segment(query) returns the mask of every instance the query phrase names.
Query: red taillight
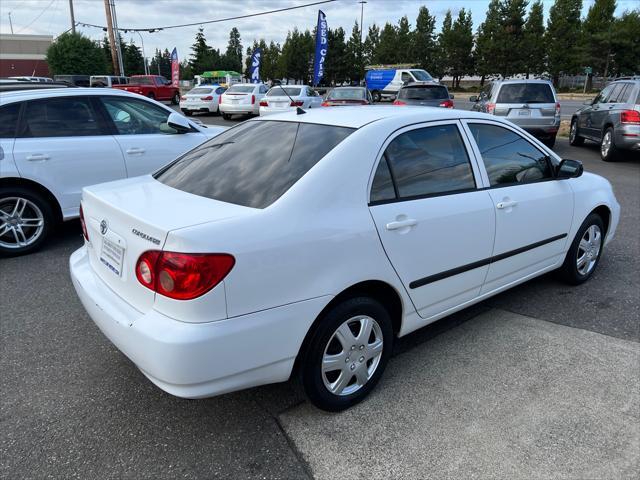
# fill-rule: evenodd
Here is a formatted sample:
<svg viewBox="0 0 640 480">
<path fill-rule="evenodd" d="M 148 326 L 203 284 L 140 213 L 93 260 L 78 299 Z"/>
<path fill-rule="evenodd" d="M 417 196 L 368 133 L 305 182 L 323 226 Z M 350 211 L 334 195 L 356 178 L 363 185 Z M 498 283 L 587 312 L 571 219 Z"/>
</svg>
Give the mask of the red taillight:
<svg viewBox="0 0 640 480">
<path fill-rule="evenodd" d="M 251 99 L 251 103 L 252 105 L 255 104 L 255 99 L 256 101 L 255 95 L 252 95 Z"/>
<path fill-rule="evenodd" d="M 560 116 L 561 110 L 561 106 L 559 102 L 557 102 L 555 106 L 555 116 Z"/>
<path fill-rule="evenodd" d="M 449 99 L 444 101 L 439 104 L 439 107 L 448 108 L 454 108 L 454 104 L 452 100 Z"/>
<path fill-rule="evenodd" d="M 492 114 L 494 113 L 495 108 L 495 104 L 491 103 L 487 103 L 486 108 L 487 106 L 487 113 Z"/>
<path fill-rule="evenodd" d="M 223 280 L 233 267 L 235 263 L 234 257 L 227 254 L 190 254 L 174 252 L 147 251 L 140 256 L 136 265 L 136 277 L 142 285 L 162 295 L 179 300 L 189 300 L 199 297 L 212 289 Z"/>
<path fill-rule="evenodd" d="M 290 106 L 295 107 L 302 107 L 304 103 L 303 101 L 291 101 Z"/>
<path fill-rule="evenodd" d="M 224 97 L 222 94 L 219 98 L 219 102 L 220 104 L 223 103 L 223 99 Z"/>
<path fill-rule="evenodd" d="M 268 105 L 267 101 L 263 100 L 261 100 L 259 104 L 259 106 L 263 107 L 267 107 Z"/>
<path fill-rule="evenodd" d="M 86 241 L 89 241 L 88 231 L 86 225 L 83 210 L 82 205 L 80 205 L 79 213 L 82 231 L 84 237 Z"/>
<path fill-rule="evenodd" d="M 636 110 L 623 110 L 620 115 L 620 119 L 621 123 L 630 124 L 640 124 L 640 112 Z"/>
<path fill-rule="evenodd" d="M 404 102 L 400 100 L 395 100 L 393 103 L 393 105 L 401 106 L 405 106 L 407 105 L 406 102 Z"/>
<path fill-rule="evenodd" d="M 180 98 L 181 100 L 185 100 L 188 98 L 185 96 L 181 96 Z"/>
<path fill-rule="evenodd" d="M 326 107 L 330 106 L 330 103 L 326 101 L 323 101 L 321 104 L 321 106 Z"/>
<path fill-rule="evenodd" d="M 209 101 L 213 100 L 213 96 L 204 96 L 206 97 L 201 97 L 201 100 L 208 101 Z"/>
</svg>

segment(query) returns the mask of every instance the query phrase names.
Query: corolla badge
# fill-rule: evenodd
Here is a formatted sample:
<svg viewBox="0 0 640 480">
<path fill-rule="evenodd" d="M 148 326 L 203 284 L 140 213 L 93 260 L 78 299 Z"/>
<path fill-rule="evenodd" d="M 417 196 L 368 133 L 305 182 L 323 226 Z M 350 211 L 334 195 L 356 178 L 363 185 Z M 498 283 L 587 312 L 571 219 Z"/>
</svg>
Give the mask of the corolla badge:
<svg viewBox="0 0 640 480">
<path fill-rule="evenodd" d="M 107 233 L 108 229 L 108 224 L 106 220 L 104 219 L 103 219 L 100 224 L 100 230 L 102 235 L 104 235 Z"/>
</svg>

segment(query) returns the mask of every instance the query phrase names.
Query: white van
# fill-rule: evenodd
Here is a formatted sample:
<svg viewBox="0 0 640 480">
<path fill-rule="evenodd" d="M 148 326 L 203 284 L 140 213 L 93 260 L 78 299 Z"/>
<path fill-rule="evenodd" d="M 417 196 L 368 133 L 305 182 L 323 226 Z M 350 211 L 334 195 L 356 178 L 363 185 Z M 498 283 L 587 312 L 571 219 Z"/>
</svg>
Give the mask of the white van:
<svg viewBox="0 0 640 480">
<path fill-rule="evenodd" d="M 375 102 L 379 102 L 383 98 L 394 98 L 402 86 L 407 83 L 416 82 L 436 82 L 426 70 L 415 68 L 395 68 L 392 66 L 381 66 L 379 67 L 369 67 L 366 72 L 365 77 L 365 82 L 368 89 L 371 93 Z"/>
<path fill-rule="evenodd" d="M 124 76 L 109 76 L 106 75 L 102 76 L 90 76 L 90 87 L 111 87 L 114 85 L 124 85 L 129 83 L 129 78 Z"/>
</svg>

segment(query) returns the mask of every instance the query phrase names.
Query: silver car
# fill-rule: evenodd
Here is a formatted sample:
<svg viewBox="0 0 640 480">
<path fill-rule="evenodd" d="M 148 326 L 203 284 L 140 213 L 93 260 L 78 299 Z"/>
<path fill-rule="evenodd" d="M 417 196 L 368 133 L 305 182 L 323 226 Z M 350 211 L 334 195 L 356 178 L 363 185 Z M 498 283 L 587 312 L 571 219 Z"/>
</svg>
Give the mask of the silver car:
<svg viewBox="0 0 640 480">
<path fill-rule="evenodd" d="M 640 78 L 635 78 L 621 79 L 617 80 L 605 87 L 593 100 L 588 102 L 574 114 L 571 121 L 570 138 L 571 145 L 581 145 L 586 138 L 600 144 L 601 158 L 605 161 L 611 161 L 616 159 L 622 150 L 640 152 Z"/>
<path fill-rule="evenodd" d="M 471 110 L 483 112 L 506 118 L 538 138 L 549 147 L 553 147 L 560 124 L 560 107 L 555 90 L 551 82 L 544 80 L 503 80 L 489 83 L 482 90 L 479 96 L 471 96 L 469 101 L 474 102 Z"/>
</svg>

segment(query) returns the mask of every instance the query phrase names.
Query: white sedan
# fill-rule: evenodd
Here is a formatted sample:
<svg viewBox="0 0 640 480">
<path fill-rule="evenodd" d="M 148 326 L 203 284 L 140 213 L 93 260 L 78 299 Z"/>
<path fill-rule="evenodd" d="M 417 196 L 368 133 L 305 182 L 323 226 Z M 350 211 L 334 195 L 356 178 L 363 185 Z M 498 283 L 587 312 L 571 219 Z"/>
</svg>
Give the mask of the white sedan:
<svg viewBox="0 0 640 480">
<path fill-rule="evenodd" d="M 260 83 L 256 84 L 234 84 L 221 96 L 220 103 L 220 110 L 224 119 L 229 120 L 232 115 L 258 115 L 260 102 L 268 91 L 266 85 Z"/>
<path fill-rule="evenodd" d="M 150 99 L 120 90 L 88 88 L 66 88 L 7 92 L 0 97 L 0 255 L 14 255 L 28 253 L 40 247 L 57 222 L 78 217 L 82 187 L 89 185 L 149 173 L 222 131 L 222 127 L 207 128 L 192 122 L 170 108 Z"/>
<path fill-rule="evenodd" d="M 621 211 L 608 180 L 584 171 L 578 161 L 562 160 L 533 137 L 512 124 L 490 115 L 456 110 L 414 108 L 396 109 L 372 106 L 314 110 L 303 115 L 291 113 L 244 122 L 190 152 L 153 175 L 85 188 L 83 195 L 85 245 L 69 258 L 74 287 L 90 316 L 109 339 L 130 358 L 151 381 L 168 393 L 187 398 L 205 397 L 272 382 L 286 381 L 295 371 L 312 403 L 326 410 L 342 410 L 362 400 L 376 385 L 391 355 L 394 340 L 447 315 L 556 268 L 571 285 L 584 282 L 594 273 L 606 244 L 613 238 Z"/>
<path fill-rule="evenodd" d="M 322 107 L 322 97 L 308 85 L 283 85 L 281 86 L 275 86 L 271 88 L 260 102 L 259 112 L 260 116 L 290 111 L 294 111 L 298 108 L 306 109 Z"/>
<path fill-rule="evenodd" d="M 205 85 L 195 87 L 180 98 L 179 109 L 187 116 L 191 116 L 195 113 L 219 113 L 220 96 L 225 92 L 226 88 L 216 85 L 207 86 Z"/>
</svg>

